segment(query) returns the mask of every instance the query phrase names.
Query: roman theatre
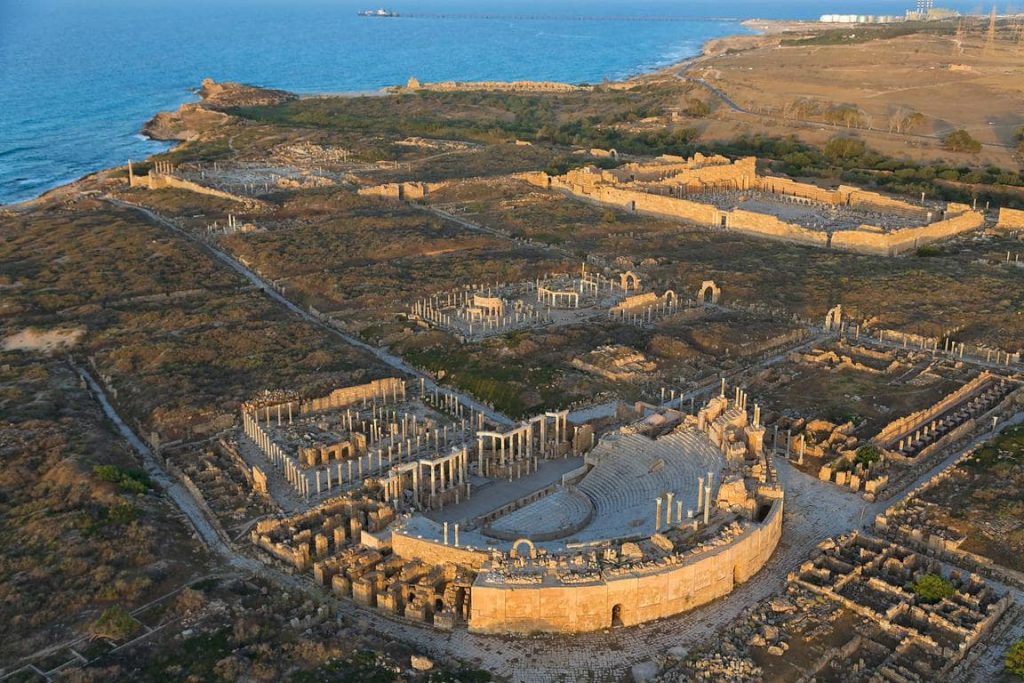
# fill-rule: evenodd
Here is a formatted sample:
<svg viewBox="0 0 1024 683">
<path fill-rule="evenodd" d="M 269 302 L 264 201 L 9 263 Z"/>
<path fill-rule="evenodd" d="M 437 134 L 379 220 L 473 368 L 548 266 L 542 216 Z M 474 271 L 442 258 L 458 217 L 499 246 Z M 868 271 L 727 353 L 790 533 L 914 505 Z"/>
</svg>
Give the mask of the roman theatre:
<svg viewBox="0 0 1024 683">
<path fill-rule="evenodd" d="M 490 429 L 479 415 L 464 415 L 459 405 L 428 393 L 418 397 L 402 388 L 384 393 L 382 405 L 363 399 L 363 407 L 330 406 L 358 425 L 360 409 L 394 422 L 397 429 L 434 429 L 434 447 L 428 436 L 401 431 L 407 444 L 424 442 L 431 452 L 402 456 L 409 450 L 387 448 L 387 464 L 369 443 L 363 480 L 349 472 L 353 487 L 291 517 L 261 521 L 251 533 L 255 545 L 299 571 L 312 571 L 315 581 L 360 604 L 442 629 L 465 627 L 477 633 L 583 632 L 637 624 L 677 614 L 724 596 L 759 571 L 772 555 L 782 532 L 783 493 L 770 460 L 763 451 L 764 430 L 758 406 L 748 407 L 746 394 L 738 389 L 729 397 L 723 382 L 721 391 L 693 414 L 654 404 L 619 405 L 618 426 L 597 439 L 589 424 L 571 426 L 564 412 L 546 413 L 516 426 Z M 254 408 L 247 418 L 252 440 L 281 456 L 287 448 L 271 440 L 285 428 L 273 426 L 274 409 Z M 345 487 L 345 470 L 339 466 L 327 486 Z M 308 432 L 309 428 L 292 424 L 293 431 Z"/>
</svg>

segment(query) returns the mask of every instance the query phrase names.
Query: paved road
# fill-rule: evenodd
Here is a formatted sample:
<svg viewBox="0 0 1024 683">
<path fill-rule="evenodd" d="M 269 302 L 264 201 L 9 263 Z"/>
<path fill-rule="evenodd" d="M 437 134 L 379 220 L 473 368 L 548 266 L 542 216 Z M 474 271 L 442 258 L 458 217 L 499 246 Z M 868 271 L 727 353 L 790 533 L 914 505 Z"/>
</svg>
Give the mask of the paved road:
<svg viewBox="0 0 1024 683">
<path fill-rule="evenodd" d="M 464 405 L 484 415 L 496 424 L 507 426 L 516 424 L 513 420 L 467 395 L 446 387 L 440 387 L 429 376 L 406 363 L 400 358 L 384 349 L 372 346 L 351 335 L 326 324 L 306 309 L 293 302 L 232 256 L 197 238 L 175 224 L 169 219 L 147 208 L 108 197 L 106 201 L 116 206 L 138 212 L 153 222 L 196 244 L 203 250 L 259 288 L 274 301 L 309 323 L 322 329 L 340 338 L 346 343 L 374 355 L 382 362 L 403 373 L 422 379 L 427 390 L 432 391 L 436 388 L 443 392 L 456 395 Z"/>
<path fill-rule="evenodd" d="M 121 434 L 140 455 L 147 475 L 162 488 L 190 522 L 199 539 L 208 549 L 238 568 L 252 569 L 246 566 L 233 563 L 234 554 L 215 526 L 205 515 L 187 489 L 166 471 L 159 459 L 144 441 L 138 437 L 114 409 L 103 389 L 93 376 L 83 367 L 75 365 L 74 368 L 86 383 L 107 417 L 113 422 Z"/>
</svg>

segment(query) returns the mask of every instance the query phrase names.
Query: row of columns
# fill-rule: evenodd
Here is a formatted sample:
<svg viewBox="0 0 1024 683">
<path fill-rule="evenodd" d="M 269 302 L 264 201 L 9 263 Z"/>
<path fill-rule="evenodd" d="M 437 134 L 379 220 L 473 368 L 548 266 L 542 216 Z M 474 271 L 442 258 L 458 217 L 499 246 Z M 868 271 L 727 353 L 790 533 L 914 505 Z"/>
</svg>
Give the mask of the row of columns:
<svg viewBox="0 0 1024 683">
<path fill-rule="evenodd" d="M 553 307 L 564 307 L 579 308 L 579 293 L 574 291 L 560 291 L 552 290 L 542 286 L 538 286 L 537 291 L 537 302 Z M 568 301 L 569 306 L 559 304 L 564 301 Z"/>
<path fill-rule="evenodd" d="M 673 524 L 673 506 L 674 492 L 668 492 L 655 499 L 656 512 L 655 517 L 655 533 L 661 532 L 663 524 L 667 528 Z M 713 473 L 708 471 L 706 479 L 702 477 L 698 478 L 698 490 L 697 513 L 703 512 L 705 526 L 709 523 L 711 509 Z M 674 511 L 675 524 L 683 524 L 683 510 L 684 504 L 682 500 L 676 502 Z M 692 519 L 694 513 L 692 509 L 687 509 L 686 519 Z"/>
<path fill-rule="evenodd" d="M 433 459 L 422 459 L 393 468 L 388 477 L 381 480 L 384 491 L 384 502 L 392 502 L 397 509 L 402 493 L 405 489 L 404 475 L 410 475 L 414 503 L 418 506 L 421 502 L 420 492 L 421 479 L 425 480 L 422 469 L 427 468 L 431 500 L 437 495 L 458 486 L 465 486 L 469 498 L 469 485 L 467 481 L 468 450 L 464 447 L 446 456 Z"/>
</svg>

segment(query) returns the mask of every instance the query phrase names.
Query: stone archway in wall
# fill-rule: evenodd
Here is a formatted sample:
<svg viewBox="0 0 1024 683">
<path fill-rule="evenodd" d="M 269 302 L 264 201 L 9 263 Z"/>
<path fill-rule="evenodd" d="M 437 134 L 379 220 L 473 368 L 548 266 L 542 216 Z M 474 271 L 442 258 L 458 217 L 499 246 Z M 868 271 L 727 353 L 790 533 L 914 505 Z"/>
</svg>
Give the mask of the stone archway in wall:
<svg viewBox="0 0 1024 683">
<path fill-rule="evenodd" d="M 532 541 L 527 538 L 518 538 L 513 544 L 509 554 L 511 558 L 516 558 L 520 557 L 519 547 L 524 544 L 528 547 L 528 557 L 531 559 L 536 559 L 536 548 Z"/>
<path fill-rule="evenodd" d="M 674 302 L 678 300 L 677 294 L 672 290 L 666 290 L 663 296 L 665 302 L 668 303 Z"/>
<path fill-rule="evenodd" d="M 721 291 L 714 281 L 704 281 L 702 284 L 697 296 L 698 303 L 705 304 L 716 304 L 718 303 Z"/>
<path fill-rule="evenodd" d="M 834 330 L 838 331 L 840 329 L 842 320 L 842 309 L 841 305 L 837 305 L 828 311 L 825 318 L 824 326 L 825 332 L 830 332 Z"/>
<path fill-rule="evenodd" d="M 616 149 L 613 148 L 609 150 L 609 154 L 612 159 L 617 161 L 620 158 Z"/>
<path fill-rule="evenodd" d="M 630 270 L 620 275 L 620 283 L 623 291 L 630 291 L 634 290 L 639 291 L 640 287 L 640 278 Z"/>
<path fill-rule="evenodd" d="M 623 604 L 614 604 L 611 610 L 610 626 L 613 628 L 624 626 L 624 622 L 622 617 L 623 613 Z"/>
</svg>

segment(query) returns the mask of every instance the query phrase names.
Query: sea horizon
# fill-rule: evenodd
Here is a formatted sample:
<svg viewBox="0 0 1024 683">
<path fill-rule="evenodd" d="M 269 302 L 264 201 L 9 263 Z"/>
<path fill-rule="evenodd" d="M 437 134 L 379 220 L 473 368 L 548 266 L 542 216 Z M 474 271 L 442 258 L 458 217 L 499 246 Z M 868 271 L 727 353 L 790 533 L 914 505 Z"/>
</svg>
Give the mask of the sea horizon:
<svg viewBox="0 0 1024 683">
<path fill-rule="evenodd" d="M 901 14 L 909 5 L 897 1 L 839 2 L 804 0 L 779 5 L 749 0 L 724 6 L 705 0 L 694 2 L 607 0 L 601 2 L 513 0 L 497 8 L 464 0 L 397 1 L 383 6 L 401 14 L 476 14 L 467 18 L 400 17 L 387 19 L 356 17 L 358 10 L 378 7 L 358 0 L 253 0 L 223 0 L 214 3 L 157 1 L 143 6 L 123 0 L 99 0 L 85 8 L 72 0 L 10 0 L 0 12 L 0 131 L 0 205 L 25 201 L 88 174 L 169 149 L 173 144 L 151 140 L 140 133 L 144 124 L 156 114 L 196 100 L 195 92 L 204 78 L 278 88 L 302 95 L 370 94 L 414 76 L 422 81 L 545 80 L 574 83 L 618 81 L 660 69 L 698 55 L 710 39 L 750 32 L 741 22 L 752 19 L 815 19 L 822 13 Z M 643 17 L 686 17 L 690 20 L 656 21 Z M 582 15 L 603 21 L 569 21 Z"/>
</svg>

